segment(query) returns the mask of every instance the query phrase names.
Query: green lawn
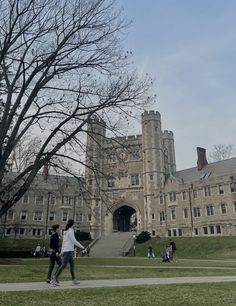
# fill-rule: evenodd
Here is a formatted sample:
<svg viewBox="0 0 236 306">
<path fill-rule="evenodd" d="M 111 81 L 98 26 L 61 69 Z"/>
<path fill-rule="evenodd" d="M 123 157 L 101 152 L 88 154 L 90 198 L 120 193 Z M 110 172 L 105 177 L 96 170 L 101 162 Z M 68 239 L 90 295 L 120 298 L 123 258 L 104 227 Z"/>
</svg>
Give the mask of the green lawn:
<svg viewBox="0 0 236 306">
<path fill-rule="evenodd" d="M 157 254 L 164 248 L 167 238 L 155 239 L 137 246 L 136 257 L 106 258 L 82 258 L 76 259 L 76 273 L 80 280 L 128 278 L 171 277 L 195 276 L 236 275 L 236 244 L 235 237 L 221 237 L 181 238 L 175 238 L 177 245 L 177 261 L 173 263 L 163 263 L 160 258 L 150 259 L 146 258 L 146 249 L 151 242 Z M 76 289 L 64 289 L 43 291 L 13 292 L 0 293 L 0 306 L 18 306 L 33 305 L 37 306 L 58 305 L 75 306 L 109 305 L 113 303 L 120 306 L 124 305 L 131 306 L 139 305 L 178 306 L 236 306 L 236 283 L 230 282 L 228 283 L 190 284 L 181 285 L 139 286 L 116 288 Z M 38 259 L 33 258 L 17 260 L 18 265 L 12 265 L 8 266 L 0 265 L 0 283 L 15 282 L 45 281 L 48 267 L 48 258 Z M 71 279 L 67 268 L 61 277 L 61 281 Z M 15 243 L 11 242 L 13 248 Z M 28 244 L 24 242 L 25 248 Z"/>
<path fill-rule="evenodd" d="M 62 306 L 106 306 L 110 305 L 129 306 L 199 306 L 236 306 L 236 283 L 215 283 L 217 284 L 173 285 L 149 286 L 123 287 L 113 288 L 80 289 L 66 290 L 51 290 L 42 292 L 38 291 L 30 292 L 15 292 L 1 293 L 0 298 L 0 306 L 24 306 L 28 305 L 37 306 L 47 306 L 51 305 Z"/>
</svg>

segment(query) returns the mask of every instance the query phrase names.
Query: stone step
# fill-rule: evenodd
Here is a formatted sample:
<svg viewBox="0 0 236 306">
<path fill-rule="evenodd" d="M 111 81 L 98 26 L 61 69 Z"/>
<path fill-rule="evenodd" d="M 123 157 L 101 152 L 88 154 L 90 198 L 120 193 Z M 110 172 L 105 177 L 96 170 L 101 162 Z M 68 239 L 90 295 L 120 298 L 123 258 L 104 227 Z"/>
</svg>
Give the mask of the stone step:
<svg viewBox="0 0 236 306">
<path fill-rule="evenodd" d="M 133 233 L 131 232 L 115 232 L 108 236 L 101 237 L 92 247 L 90 252 L 91 256 L 96 257 L 114 257 L 121 256 L 123 247 L 127 244 L 127 241 L 132 241 Z"/>
</svg>

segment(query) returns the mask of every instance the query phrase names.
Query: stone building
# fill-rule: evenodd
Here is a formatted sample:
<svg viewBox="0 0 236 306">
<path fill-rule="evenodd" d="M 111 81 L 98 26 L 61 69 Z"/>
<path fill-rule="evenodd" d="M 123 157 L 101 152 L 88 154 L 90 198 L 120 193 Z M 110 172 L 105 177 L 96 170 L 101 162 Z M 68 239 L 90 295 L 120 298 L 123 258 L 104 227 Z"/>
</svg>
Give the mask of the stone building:
<svg viewBox="0 0 236 306">
<path fill-rule="evenodd" d="M 205 149 L 197 147 L 196 167 L 179 171 L 176 171 L 174 136 L 171 131 L 162 130 L 161 123 L 161 115 L 157 112 L 151 111 L 142 113 L 142 134 L 134 136 L 110 138 L 106 138 L 106 123 L 94 117 L 89 123 L 87 129 L 86 164 L 85 177 L 78 181 L 70 177 L 59 177 L 51 175 L 38 175 L 34 183 L 22 200 L 13 207 L 1 221 L 1 227 L 2 235 L 13 237 L 43 237 L 49 235 L 51 225 L 58 222 L 63 228 L 69 218 L 74 218 L 76 227 L 83 231 L 89 231 L 93 238 L 108 235 L 115 231 L 149 231 L 152 236 L 193 236 L 216 235 L 236 235 L 236 158 L 230 159 L 208 164 Z"/>
<path fill-rule="evenodd" d="M 162 130 L 160 113 L 151 111 L 142 113 L 142 135 L 106 139 L 106 123 L 94 118 L 90 123 L 88 129 L 91 133 L 87 140 L 87 164 L 91 167 L 86 170 L 85 177 L 91 199 L 91 230 L 94 236 L 107 235 L 114 231 L 127 231 L 131 230 L 148 231 L 154 236 L 191 236 L 214 235 L 236 235 L 236 158 L 208 164 L 205 149 L 197 148 L 198 158 L 196 167 L 176 172 L 174 137 L 172 131 Z"/>
<path fill-rule="evenodd" d="M 15 204 L 1 219 L 0 232 L 1 237 L 18 238 L 47 238 L 51 233 L 51 228 L 53 224 L 60 224 L 61 228 L 63 229 L 69 219 L 75 219 L 75 229 L 79 229 L 82 231 L 90 231 L 88 217 L 89 216 L 89 212 L 85 203 L 84 190 L 84 179 L 78 180 L 72 177 L 59 176 L 53 175 L 47 175 L 43 174 L 38 174 L 30 188 L 20 201 Z"/>
</svg>

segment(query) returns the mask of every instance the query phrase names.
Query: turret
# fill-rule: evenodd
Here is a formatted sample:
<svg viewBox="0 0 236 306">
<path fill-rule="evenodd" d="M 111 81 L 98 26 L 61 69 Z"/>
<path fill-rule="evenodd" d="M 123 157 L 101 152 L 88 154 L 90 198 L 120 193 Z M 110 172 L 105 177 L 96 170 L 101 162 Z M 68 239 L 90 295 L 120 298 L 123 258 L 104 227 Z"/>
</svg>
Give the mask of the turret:
<svg viewBox="0 0 236 306">
<path fill-rule="evenodd" d="M 101 235 L 101 219 L 102 209 L 100 193 L 103 180 L 102 174 L 104 158 L 104 153 L 103 146 L 105 138 L 106 128 L 105 122 L 97 117 L 95 117 L 88 122 L 87 131 L 86 157 L 86 163 L 85 176 L 88 193 L 87 206 L 89 210 L 88 212 L 91 216 L 90 223 L 91 234 L 93 238 Z"/>
<path fill-rule="evenodd" d="M 151 215 L 155 209 L 155 204 L 154 195 L 156 190 L 160 191 L 163 187 L 165 174 L 164 163 L 163 147 L 163 143 L 161 127 L 161 117 L 159 112 L 152 111 L 148 112 L 147 111 L 142 114 L 142 140 L 143 162 L 143 176 L 144 198 L 145 217 L 144 223 L 147 231 L 151 229 Z"/>
<path fill-rule="evenodd" d="M 165 165 L 165 173 L 167 174 L 174 173 L 176 170 L 175 148 L 174 145 L 174 135 L 172 131 L 169 131 L 165 130 L 162 135 L 163 141 L 163 149 Z"/>
</svg>

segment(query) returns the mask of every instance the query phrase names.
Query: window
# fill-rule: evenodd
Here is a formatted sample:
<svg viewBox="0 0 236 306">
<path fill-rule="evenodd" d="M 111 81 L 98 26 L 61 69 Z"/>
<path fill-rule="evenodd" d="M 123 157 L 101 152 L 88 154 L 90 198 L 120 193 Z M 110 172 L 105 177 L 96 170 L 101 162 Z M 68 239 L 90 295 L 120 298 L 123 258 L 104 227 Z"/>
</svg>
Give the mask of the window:
<svg viewBox="0 0 236 306">
<path fill-rule="evenodd" d="M 70 204 L 70 200 L 69 196 L 63 196 L 62 199 L 62 205 L 65 206 L 69 206 Z"/>
<path fill-rule="evenodd" d="M 176 229 L 173 229 L 173 236 L 177 236 L 177 232 Z"/>
<path fill-rule="evenodd" d="M 87 219 L 89 221 L 93 220 L 92 219 L 92 215 L 90 214 L 88 214 Z"/>
<path fill-rule="evenodd" d="M 198 190 L 193 190 L 193 197 L 196 198 L 197 198 L 197 194 L 198 196 L 197 191 Z"/>
<path fill-rule="evenodd" d="M 160 214 L 160 222 L 166 221 L 165 220 L 165 215 L 164 211 L 161 211 Z"/>
<path fill-rule="evenodd" d="M 42 230 L 41 229 L 33 228 L 32 231 L 32 236 L 41 236 Z"/>
<path fill-rule="evenodd" d="M 23 210 L 22 212 L 21 210 L 20 219 L 23 220 L 27 220 L 27 211 Z"/>
<path fill-rule="evenodd" d="M 153 181 L 153 174 L 151 174 L 149 176 L 151 181 L 152 179 Z"/>
<path fill-rule="evenodd" d="M 76 216 L 76 222 L 83 222 L 83 214 L 81 213 L 77 213 Z"/>
<path fill-rule="evenodd" d="M 196 217 L 196 218 L 201 216 L 201 211 L 199 207 L 194 207 L 193 210 L 193 216 Z"/>
<path fill-rule="evenodd" d="M 23 228 L 19 228 L 19 235 L 22 235 L 20 236 L 25 235 L 25 229 Z"/>
<path fill-rule="evenodd" d="M 184 208 L 183 210 L 183 214 L 185 219 L 188 218 L 188 208 Z"/>
<path fill-rule="evenodd" d="M 205 186 L 204 188 L 204 192 L 205 196 L 211 196 L 211 190 L 210 186 Z"/>
<path fill-rule="evenodd" d="M 140 158 L 140 151 L 139 150 L 135 150 L 131 152 L 130 155 L 130 160 L 139 160 Z"/>
<path fill-rule="evenodd" d="M 14 220 L 14 211 L 12 210 L 8 210 L 7 215 L 7 220 Z"/>
<path fill-rule="evenodd" d="M 198 228 L 194 228 L 194 233 L 197 237 L 198 233 L 199 235 Z"/>
<path fill-rule="evenodd" d="M 168 236 L 171 237 L 171 230 L 168 230 Z"/>
<path fill-rule="evenodd" d="M 5 230 L 5 234 L 8 235 L 6 236 L 11 235 L 11 231 L 12 229 L 11 228 L 8 228 Z"/>
<path fill-rule="evenodd" d="M 236 202 L 234 202 L 234 213 L 236 213 Z"/>
<path fill-rule="evenodd" d="M 41 196 L 36 196 L 35 199 L 35 204 L 43 204 L 44 197 L 40 195 Z"/>
<path fill-rule="evenodd" d="M 214 234 L 214 226 L 209 226 L 210 234 Z"/>
<path fill-rule="evenodd" d="M 153 214 L 151 214 L 152 220 L 156 219 L 155 218 L 155 215 Z"/>
<path fill-rule="evenodd" d="M 216 225 L 216 233 L 219 234 L 221 233 L 221 226 L 220 225 Z"/>
<path fill-rule="evenodd" d="M 182 236 L 182 229 L 178 229 L 178 235 L 181 236 Z"/>
<path fill-rule="evenodd" d="M 208 233 L 208 228 L 207 227 L 203 227 L 203 232 L 206 236 Z"/>
<path fill-rule="evenodd" d="M 224 194 L 224 189 L 222 185 L 218 185 L 218 188 L 219 194 Z"/>
<path fill-rule="evenodd" d="M 139 185 L 139 175 L 137 174 L 135 175 L 131 175 L 131 184 L 132 186 L 137 185 Z"/>
<path fill-rule="evenodd" d="M 155 230 L 152 230 L 152 236 L 155 236 L 156 234 Z"/>
<path fill-rule="evenodd" d="M 62 214 L 62 221 L 64 222 L 68 221 L 68 215 L 69 215 L 67 211 L 63 211 Z"/>
<path fill-rule="evenodd" d="M 160 198 L 160 204 L 163 204 L 164 202 L 163 195 L 161 193 Z"/>
<path fill-rule="evenodd" d="M 41 221 L 42 219 L 42 212 L 40 211 L 35 211 L 33 214 L 33 220 L 36 221 Z"/>
<path fill-rule="evenodd" d="M 234 177 L 229 178 L 231 179 L 230 188 L 231 192 L 236 192 L 236 181 Z"/>
<path fill-rule="evenodd" d="M 169 193 L 169 198 L 170 202 L 172 202 L 176 201 L 176 193 L 177 192 L 173 191 Z"/>
<path fill-rule="evenodd" d="M 175 208 L 172 208 L 171 211 L 171 219 L 174 220 L 176 219 L 176 212 Z"/>
<path fill-rule="evenodd" d="M 56 197 L 51 195 L 50 199 L 50 203 L 51 205 L 55 205 L 56 203 Z"/>
<path fill-rule="evenodd" d="M 77 195 L 75 198 L 75 203 L 77 207 L 82 207 L 83 205 L 82 196 L 78 197 Z"/>
<path fill-rule="evenodd" d="M 206 208 L 206 212 L 207 216 L 211 216 L 214 215 L 214 209 L 213 205 L 207 205 Z"/>
<path fill-rule="evenodd" d="M 227 208 L 225 203 L 223 203 L 219 206 L 221 206 L 221 213 L 223 214 L 227 214 Z"/>
<path fill-rule="evenodd" d="M 116 162 L 116 156 L 114 154 L 108 153 L 107 156 L 107 162 L 109 163 Z"/>
<path fill-rule="evenodd" d="M 56 217 L 56 213 L 51 211 L 49 213 L 49 221 L 55 221 Z"/>
<path fill-rule="evenodd" d="M 108 187 L 115 187 L 115 178 L 113 177 L 109 177 L 108 180 Z"/>
<path fill-rule="evenodd" d="M 22 200 L 23 204 L 28 204 L 29 202 L 29 196 L 28 195 L 24 195 Z"/>
<path fill-rule="evenodd" d="M 182 199 L 185 200 L 187 199 L 187 195 L 186 191 L 183 191 L 182 194 Z"/>
</svg>

